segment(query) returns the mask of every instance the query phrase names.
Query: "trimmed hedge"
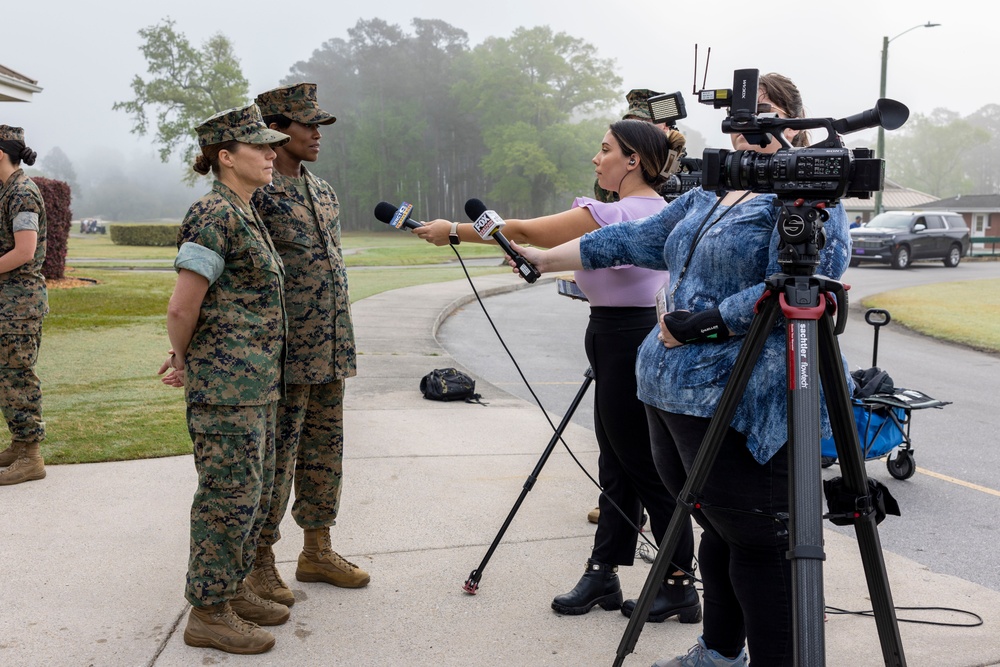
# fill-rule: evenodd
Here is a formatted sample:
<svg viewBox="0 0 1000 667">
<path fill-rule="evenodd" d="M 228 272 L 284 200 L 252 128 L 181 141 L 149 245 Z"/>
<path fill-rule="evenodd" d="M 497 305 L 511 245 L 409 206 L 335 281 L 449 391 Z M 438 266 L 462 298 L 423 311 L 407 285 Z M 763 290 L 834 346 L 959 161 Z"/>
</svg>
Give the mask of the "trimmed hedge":
<svg viewBox="0 0 1000 667">
<path fill-rule="evenodd" d="M 176 246 L 180 227 L 180 224 L 123 224 L 115 223 L 110 226 L 111 239 L 114 244 L 136 246 Z"/>
<path fill-rule="evenodd" d="M 71 188 L 66 182 L 40 177 L 36 177 L 31 179 L 37 186 L 43 199 L 47 221 L 46 236 L 46 254 L 41 274 L 48 280 L 57 280 L 64 278 L 67 246 L 72 216 L 70 207 L 71 199 Z"/>
</svg>

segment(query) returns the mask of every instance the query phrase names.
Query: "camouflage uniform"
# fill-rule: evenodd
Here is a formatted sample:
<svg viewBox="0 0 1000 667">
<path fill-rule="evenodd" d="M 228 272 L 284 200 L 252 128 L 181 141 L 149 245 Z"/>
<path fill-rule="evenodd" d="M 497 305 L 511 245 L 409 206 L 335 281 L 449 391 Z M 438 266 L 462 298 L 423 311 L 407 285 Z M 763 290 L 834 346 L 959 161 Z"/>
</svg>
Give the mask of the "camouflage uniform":
<svg viewBox="0 0 1000 667">
<path fill-rule="evenodd" d="M 260 540 L 262 546 L 271 546 L 280 539 L 279 526 L 287 508 L 294 479 L 295 496 L 291 515 L 303 529 L 327 528 L 334 525 L 338 513 L 342 476 L 343 444 L 343 402 L 345 378 L 356 375 L 356 355 L 346 270 L 340 246 L 339 201 L 330 185 L 301 167 L 302 177 L 292 178 L 275 172 L 272 183 L 255 192 L 254 201 L 286 268 L 285 295 L 289 329 L 285 367 L 286 394 L 278 404 L 275 481 L 271 509 Z M 256 99 L 264 116 L 282 115 L 304 124 L 330 124 L 336 119 L 315 105 L 315 84 L 299 84 L 266 92 Z"/>
<path fill-rule="evenodd" d="M 45 425 L 42 416 L 40 381 L 34 370 L 41 340 L 42 321 L 48 310 L 46 284 L 41 272 L 46 250 L 46 218 L 43 201 L 38 187 L 18 168 L 0 187 L 0 257 L 14 249 L 14 233 L 26 230 L 37 230 L 37 244 L 33 258 L 18 268 L 0 275 L 0 406 L 14 442 L 36 444 L 45 438 Z M 23 130 L 0 125 L 0 140 L 23 140 Z"/>
<path fill-rule="evenodd" d="M 274 473 L 274 439 L 275 407 L 282 390 L 281 371 L 286 331 L 284 312 L 283 266 L 256 211 L 221 182 L 215 181 L 211 192 L 191 206 L 181 226 L 175 268 L 189 270 L 206 278 L 210 285 L 202 303 L 198 320 L 185 357 L 185 389 L 188 429 L 193 442 L 199 484 L 191 508 L 191 548 L 185 596 L 193 606 L 215 605 L 232 599 L 239 584 L 252 569 L 257 541 L 267 513 Z M 233 139 L 251 143 L 276 143 L 281 134 L 265 129 L 256 106 L 222 112 L 198 128 L 202 146 Z"/>
</svg>

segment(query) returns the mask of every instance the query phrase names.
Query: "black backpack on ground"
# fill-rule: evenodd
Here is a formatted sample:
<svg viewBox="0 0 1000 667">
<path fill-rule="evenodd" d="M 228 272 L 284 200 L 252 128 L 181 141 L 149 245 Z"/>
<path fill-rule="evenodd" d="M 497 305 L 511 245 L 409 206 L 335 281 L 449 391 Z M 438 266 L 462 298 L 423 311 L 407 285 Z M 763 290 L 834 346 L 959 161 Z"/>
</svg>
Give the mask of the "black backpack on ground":
<svg viewBox="0 0 1000 667">
<path fill-rule="evenodd" d="M 435 369 L 422 378 L 420 382 L 420 389 L 425 399 L 444 401 L 453 401 L 462 400 L 469 403 L 473 402 L 486 405 L 480 401 L 481 395 L 475 392 L 475 381 L 467 374 L 454 368 L 446 368 L 442 369 Z"/>
</svg>

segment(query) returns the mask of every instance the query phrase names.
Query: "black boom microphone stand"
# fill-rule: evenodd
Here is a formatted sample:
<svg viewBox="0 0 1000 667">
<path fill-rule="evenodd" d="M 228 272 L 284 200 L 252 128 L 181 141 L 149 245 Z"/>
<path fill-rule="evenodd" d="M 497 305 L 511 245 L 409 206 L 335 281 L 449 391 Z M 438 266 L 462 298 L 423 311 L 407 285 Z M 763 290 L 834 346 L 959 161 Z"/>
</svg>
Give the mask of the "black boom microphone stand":
<svg viewBox="0 0 1000 667">
<path fill-rule="evenodd" d="M 472 596 L 477 593 L 482 573 L 526 496 L 530 492 L 550 455 L 561 438 L 564 431 L 594 379 L 594 375 L 592 370 L 589 366 L 584 373 L 584 379 L 562 420 L 554 432 L 543 453 L 525 482 L 521 492 L 478 567 L 472 571 L 463 586 L 463 590 Z"/>
<path fill-rule="evenodd" d="M 829 414 L 845 487 L 855 498 L 854 523 L 885 664 L 892 667 L 906 666 L 876 523 L 876 515 L 862 456 L 837 337 L 846 324 L 847 297 L 843 284 L 814 274 L 824 239 L 822 227 L 827 215 L 824 202 L 781 199 L 777 227 L 782 240 L 779 261 L 782 271 L 766 280 L 766 291 L 757 304 L 757 311 L 683 489 L 635 609 L 619 645 L 614 666 L 619 667 L 634 648 L 660 583 L 664 580 L 680 538 L 682 525 L 690 520 L 691 512 L 710 500 L 701 496 L 709 473 L 761 351 L 780 314 L 787 319 L 788 442 L 785 448 L 789 457 L 789 551 L 792 567 L 794 665 L 798 667 L 823 667 L 825 660 L 822 562 L 824 558 L 822 525 L 820 445 L 820 377 Z M 836 327 L 831 314 L 837 314 Z"/>
</svg>

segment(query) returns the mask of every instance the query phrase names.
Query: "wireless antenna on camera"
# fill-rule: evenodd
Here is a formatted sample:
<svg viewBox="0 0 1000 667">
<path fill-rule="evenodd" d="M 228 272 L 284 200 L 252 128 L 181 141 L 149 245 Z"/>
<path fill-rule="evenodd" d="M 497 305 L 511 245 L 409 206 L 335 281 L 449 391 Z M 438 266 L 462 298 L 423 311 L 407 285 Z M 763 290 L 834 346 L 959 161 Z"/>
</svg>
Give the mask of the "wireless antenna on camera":
<svg viewBox="0 0 1000 667">
<path fill-rule="evenodd" d="M 698 89 L 697 80 L 697 69 L 698 45 L 694 44 L 694 77 L 692 89 L 692 94 L 696 96 L 699 102 L 705 104 L 712 104 L 715 109 L 728 108 L 731 104 L 732 94 L 732 90 L 728 89 L 716 89 L 712 90 L 706 89 L 707 76 L 711 50 L 710 46 L 707 52 L 704 73 L 701 90 Z"/>
</svg>

